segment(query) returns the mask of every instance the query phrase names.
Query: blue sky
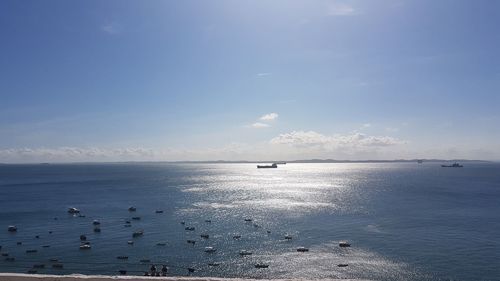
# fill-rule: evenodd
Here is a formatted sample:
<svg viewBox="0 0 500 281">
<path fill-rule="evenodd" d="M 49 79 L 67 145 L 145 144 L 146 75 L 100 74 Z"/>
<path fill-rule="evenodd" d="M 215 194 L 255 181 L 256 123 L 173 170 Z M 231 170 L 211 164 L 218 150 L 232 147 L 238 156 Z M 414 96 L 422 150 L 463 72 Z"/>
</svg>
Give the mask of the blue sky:
<svg viewBox="0 0 500 281">
<path fill-rule="evenodd" d="M 496 1 L 317 1 L 0 1 L 0 162 L 162 160 L 256 160 L 320 158 L 353 159 L 438 158 L 500 159 L 500 2 Z"/>
</svg>

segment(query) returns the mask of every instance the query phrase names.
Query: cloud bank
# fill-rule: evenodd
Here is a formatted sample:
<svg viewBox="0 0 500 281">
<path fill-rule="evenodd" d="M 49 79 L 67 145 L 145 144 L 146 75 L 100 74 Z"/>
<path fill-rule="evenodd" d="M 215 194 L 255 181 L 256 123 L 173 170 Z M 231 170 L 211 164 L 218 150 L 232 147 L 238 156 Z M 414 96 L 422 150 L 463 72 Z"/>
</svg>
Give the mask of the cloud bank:
<svg viewBox="0 0 500 281">
<path fill-rule="evenodd" d="M 270 143 L 276 145 L 288 145 L 294 147 L 317 147 L 325 149 L 327 151 L 332 151 L 340 148 L 351 147 L 349 148 L 364 147 L 362 148 L 371 147 L 382 147 L 391 146 L 404 143 L 396 138 L 385 136 L 368 136 L 362 133 L 356 133 L 345 135 L 338 135 L 328 136 L 312 131 L 293 131 L 289 133 L 282 134 L 270 140 Z"/>
</svg>

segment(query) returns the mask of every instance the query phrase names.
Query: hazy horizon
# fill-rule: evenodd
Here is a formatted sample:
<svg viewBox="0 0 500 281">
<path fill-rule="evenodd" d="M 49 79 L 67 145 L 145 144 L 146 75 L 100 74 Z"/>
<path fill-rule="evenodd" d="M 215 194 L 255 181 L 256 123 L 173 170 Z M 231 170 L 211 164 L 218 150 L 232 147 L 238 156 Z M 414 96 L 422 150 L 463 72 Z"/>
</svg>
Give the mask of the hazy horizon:
<svg viewBox="0 0 500 281">
<path fill-rule="evenodd" d="M 500 160 L 500 32 L 500 1 L 345 1 L 316 1 L 79 1 L 0 1 L 0 123 L 0 163 L 158 161 L 262 161 L 304 159 L 378 160 L 397 159 L 463 159 Z"/>
</svg>

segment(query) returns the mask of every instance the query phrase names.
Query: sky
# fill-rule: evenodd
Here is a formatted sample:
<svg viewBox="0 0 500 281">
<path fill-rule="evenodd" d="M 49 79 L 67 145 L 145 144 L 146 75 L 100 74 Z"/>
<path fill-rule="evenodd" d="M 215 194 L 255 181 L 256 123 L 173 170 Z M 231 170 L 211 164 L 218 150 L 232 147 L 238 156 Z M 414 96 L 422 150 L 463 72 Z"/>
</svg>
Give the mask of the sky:
<svg viewBox="0 0 500 281">
<path fill-rule="evenodd" d="M 260 1 L 0 1 L 0 163 L 45 162 L 223 160 L 242 160 L 347 159 L 351 160 L 421 158 L 500 160 L 500 1 L 421 0 L 353 1 L 346 0 Z"/>
</svg>

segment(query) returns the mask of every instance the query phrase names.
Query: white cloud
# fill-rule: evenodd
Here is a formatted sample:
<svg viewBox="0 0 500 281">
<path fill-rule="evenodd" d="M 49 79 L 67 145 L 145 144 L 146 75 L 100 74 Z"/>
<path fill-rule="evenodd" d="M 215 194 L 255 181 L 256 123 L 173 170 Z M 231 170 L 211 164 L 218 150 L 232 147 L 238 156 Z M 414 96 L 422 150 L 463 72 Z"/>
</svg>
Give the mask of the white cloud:
<svg viewBox="0 0 500 281">
<path fill-rule="evenodd" d="M 354 133 L 346 135 L 338 135 L 328 136 L 312 131 L 293 131 L 289 133 L 282 134 L 270 140 L 270 143 L 276 145 L 287 145 L 295 147 L 306 147 L 320 148 L 329 151 L 334 151 L 343 148 L 352 148 L 385 147 L 404 143 L 403 142 L 394 138 L 386 136 L 370 136 L 360 133 Z"/>
<path fill-rule="evenodd" d="M 111 34 L 111 35 L 120 33 L 121 29 L 121 26 L 118 24 L 114 22 L 110 22 L 112 23 L 108 23 L 101 26 L 101 30 L 106 33 Z"/>
<path fill-rule="evenodd" d="M 265 72 L 263 73 L 257 73 L 257 76 L 260 77 L 269 76 L 273 74 L 271 73 Z"/>
<path fill-rule="evenodd" d="M 333 3 L 328 5 L 328 15 L 333 16 L 348 16 L 357 14 L 357 11 L 351 6 L 347 4 L 343 3 Z"/>
<path fill-rule="evenodd" d="M 270 114 L 266 114 L 260 117 L 259 119 L 265 121 L 269 121 L 277 119 L 279 115 L 276 113 L 268 113 Z"/>
<path fill-rule="evenodd" d="M 362 128 L 367 128 L 371 127 L 371 124 L 370 123 L 366 123 L 362 125 Z"/>
<path fill-rule="evenodd" d="M 251 127 L 256 128 L 263 128 L 270 127 L 270 125 L 268 124 L 256 122 L 257 123 L 253 123 L 251 126 Z"/>
</svg>

